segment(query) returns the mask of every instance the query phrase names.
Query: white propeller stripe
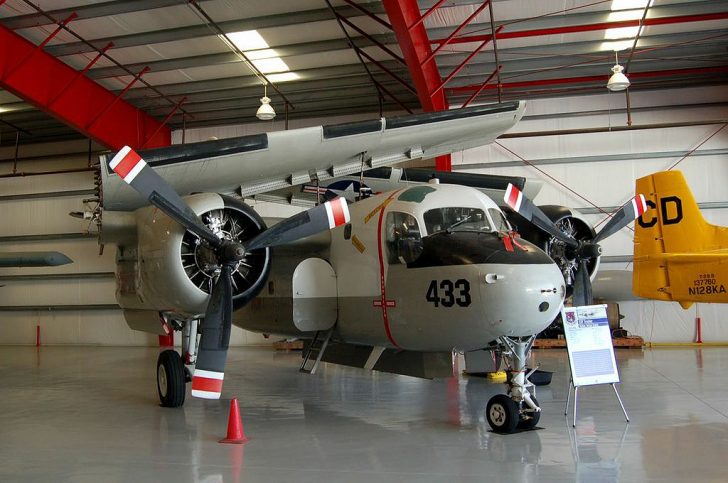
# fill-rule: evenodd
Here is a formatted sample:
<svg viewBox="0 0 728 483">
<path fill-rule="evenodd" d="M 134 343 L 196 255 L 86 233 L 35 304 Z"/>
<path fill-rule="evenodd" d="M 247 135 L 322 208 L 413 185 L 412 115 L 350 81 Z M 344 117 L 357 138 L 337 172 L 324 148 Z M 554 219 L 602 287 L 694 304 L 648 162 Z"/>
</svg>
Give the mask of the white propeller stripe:
<svg viewBox="0 0 728 483">
<path fill-rule="evenodd" d="M 109 164 L 110 167 L 113 171 L 118 165 L 126 156 L 131 150 L 132 149 L 128 146 L 124 146 L 114 157 Z"/>
<path fill-rule="evenodd" d="M 221 393 L 217 392 L 204 391 L 200 390 L 195 390 L 193 389 L 190 394 L 194 397 L 206 399 L 220 399 Z"/>
<path fill-rule="evenodd" d="M 202 377 L 210 379 L 214 379 L 223 380 L 224 378 L 224 373 L 220 372 L 203 370 L 199 369 L 194 369 L 194 377 Z"/>
</svg>

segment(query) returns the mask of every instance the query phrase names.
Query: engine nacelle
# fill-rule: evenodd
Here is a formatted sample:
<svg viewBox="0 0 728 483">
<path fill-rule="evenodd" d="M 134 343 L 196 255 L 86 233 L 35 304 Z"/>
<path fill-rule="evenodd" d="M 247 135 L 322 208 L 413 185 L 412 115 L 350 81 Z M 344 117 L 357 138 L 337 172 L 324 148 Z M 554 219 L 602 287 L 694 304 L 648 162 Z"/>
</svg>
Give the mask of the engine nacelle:
<svg viewBox="0 0 728 483">
<path fill-rule="evenodd" d="M 577 268 L 575 260 L 564 243 L 538 228 L 520 215 L 509 208 L 503 208 L 508 220 L 514 228 L 522 237 L 536 245 L 543 250 L 556 262 L 563 274 L 566 284 L 566 293 L 567 297 L 573 293 L 574 277 Z M 591 224 L 580 214 L 564 206 L 552 205 L 538 206 L 556 225 L 560 230 L 578 240 L 593 239 L 596 233 Z M 586 263 L 591 281 L 596 275 L 599 264 L 599 256 Z"/>
<path fill-rule="evenodd" d="M 184 319 L 204 314 L 218 269 L 214 255 L 205 242 L 154 207 L 144 207 L 135 211 L 136 227 L 136 243 L 119 244 L 117 255 L 117 300 L 127 316 L 127 321 L 132 325 L 132 318 L 138 319 L 141 311 L 145 311 L 144 319 L 149 319 L 156 312 L 167 312 L 175 318 Z M 266 229 L 264 221 L 254 210 L 242 202 L 231 197 L 210 193 L 203 193 L 185 197 L 186 203 L 218 237 L 245 242 Z M 265 283 L 270 271 L 270 248 L 265 248 L 248 253 L 236 266 L 233 273 L 234 308 L 240 308 L 257 295 Z"/>
</svg>

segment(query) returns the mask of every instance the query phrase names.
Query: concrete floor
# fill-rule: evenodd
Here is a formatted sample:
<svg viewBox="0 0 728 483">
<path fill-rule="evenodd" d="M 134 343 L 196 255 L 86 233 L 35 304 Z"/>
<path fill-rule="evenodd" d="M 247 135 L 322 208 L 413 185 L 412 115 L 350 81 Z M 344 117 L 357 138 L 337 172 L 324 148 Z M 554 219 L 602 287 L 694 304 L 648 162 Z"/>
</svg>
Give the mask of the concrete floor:
<svg viewBox="0 0 728 483">
<path fill-rule="evenodd" d="M 245 446 L 222 445 L 216 441 L 225 435 L 229 399 L 211 402 L 188 398 L 184 409 L 158 408 L 155 381 L 156 349 L 138 348 L 44 347 L 0 347 L 0 481 L 147 482 L 231 482 L 235 481 L 308 482 L 578 481 L 583 482 L 642 481 L 726 481 L 728 470 L 728 391 L 724 385 L 728 368 L 728 348 L 632 350 L 616 351 L 623 382 L 619 388 L 632 423 L 626 424 L 610 386 L 583 387 L 576 432 L 563 414 L 568 382 L 568 364 L 564 350 L 534 351 L 544 370 L 556 371 L 551 386 L 539 388 L 537 395 L 544 411 L 539 430 L 507 436 L 491 433 L 482 415 L 488 398 L 504 387 L 479 378 L 455 378 L 433 382 L 324 364 L 314 376 L 297 373 L 300 353 L 279 353 L 263 348 L 231 348 L 223 397 L 238 396 L 248 442 Z"/>
</svg>

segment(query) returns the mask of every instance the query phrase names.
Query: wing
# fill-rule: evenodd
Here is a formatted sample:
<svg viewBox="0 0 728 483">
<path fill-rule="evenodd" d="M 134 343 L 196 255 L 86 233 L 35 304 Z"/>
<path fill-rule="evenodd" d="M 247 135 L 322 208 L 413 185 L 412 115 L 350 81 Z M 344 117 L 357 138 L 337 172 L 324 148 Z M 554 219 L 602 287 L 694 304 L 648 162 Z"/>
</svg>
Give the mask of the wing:
<svg viewBox="0 0 728 483">
<path fill-rule="evenodd" d="M 237 193 L 243 197 L 318 180 L 323 181 L 366 169 L 390 165 L 413 159 L 430 158 L 490 143 L 516 123 L 523 115 L 526 103 L 521 101 L 438 112 L 276 132 L 155 149 L 141 153 L 145 160 L 181 195 L 197 192 Z M 144 205 L 146 201 L 131 189 L 107 166 L 112 156 L 108 156 L 102 160 L 103 203 L 106 210 L 132 210 Z"/>
</svg>

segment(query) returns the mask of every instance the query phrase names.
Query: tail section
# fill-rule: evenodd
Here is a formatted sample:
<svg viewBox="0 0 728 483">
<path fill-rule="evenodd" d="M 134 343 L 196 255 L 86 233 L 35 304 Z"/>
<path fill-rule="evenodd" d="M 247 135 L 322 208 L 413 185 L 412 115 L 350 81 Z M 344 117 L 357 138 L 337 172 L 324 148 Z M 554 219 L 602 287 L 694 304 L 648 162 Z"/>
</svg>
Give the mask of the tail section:
<svg viewBox="0 0 728 483">
<path fill-rule="evenodd" d="M 685 309 L 693 302 L 704 300 L 695 297 L 696 287 L 703 279 L 708 283 L 715 279 L 711 265 L 713 260 L 700 257 L 718 252 L 728 246 L 728 228 L 713 225 L 706 222 L 681 172 L 677 171 L 657 172 L 636 181 L 636 192 L 644 194 L 647 200 L 648 210 L 635 222 L 633 289 L 636 295 L 652 299 L 680 301 Z"/>
</svg>

